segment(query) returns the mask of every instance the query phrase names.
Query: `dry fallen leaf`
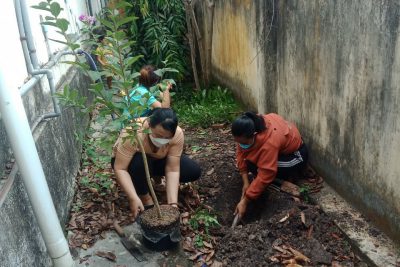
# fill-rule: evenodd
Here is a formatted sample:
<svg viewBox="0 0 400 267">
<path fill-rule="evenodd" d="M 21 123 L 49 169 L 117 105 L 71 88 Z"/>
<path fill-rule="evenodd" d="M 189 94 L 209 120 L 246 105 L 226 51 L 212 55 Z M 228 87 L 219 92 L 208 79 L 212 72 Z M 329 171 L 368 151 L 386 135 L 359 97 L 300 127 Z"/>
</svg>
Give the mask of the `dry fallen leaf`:
<svg viewBox="0 0 400 267">
<path fill-rule="evenodd" d="M 290 252 L 295 256 L 295 259 L 303 262 L 307 263 L 311 262 L 311 260 L 300 252 L 290 247 L 289 248 Z"/>
<path fill-rule="evenodd" d="M 281 223 L 285 221 L 290 217 L 289 213 L 280 220 L 278 221 Z"/>
<path fill-rule="evenodd" d="M 115 254 L 111 252 L 97 251 L 95 254 L 100 257 L 105 258 L 111 261 L 115 262 L 116 260 L 116 256 Z"/>
<path fill-rule="evenodd" d="M 214 172 L 214 168 L 211 168 L 206 174 L 209 176 L 210 175 Z"/>
<path fill-rule="evenodd" d="M 282 261 L 282 264 L 288 265 L 289 264 L 297 264 L 296 260 L 292 258 L 292 259 Z"/>
<path fill-rule="evenodd" d="M 84 206 L 84 209 L 88 209 L 94 205 L 94 203 L 92 202 L 90 202 Z"/>
<path fill-rule="evenodd" d="M 313 229 L 313 225 L 311 225 L 308 230 L 307 233 L 307 239 L 310 239 L 312 234 Z"/>
<path fill-rule="evenodd" d="M 213 249 L 210 254 L 208 254 L 206 258 L 206 262 L 209 262 L 212 258 L 214 256 L 215 252 Z"/>
<path fill-rule="evenodd" d="M 281 261 L 274 255 L 274 256 L 269 257 L 269 259 L 271 262 L 275 262 L 276 263 Z"/>
<path fill-rule="evenodd" d="M 182 245 L 182 248 L 186 251 L 190 252 L 194 252 L 196 251 L 190 243 L 186 241 L 184 241 Z"/>
<path fill-rule="evenodd" d="M 301 220 L 304 226 L 305 224 L 306 226 L 306 220 L 304 212 L 301 212 L 300 214 Z"/>
<path fill-rule="evenodd" d="M 213 124 L 212 123 L 211 128 L 216 129 L 221 129 L 225 127 L 225 124 L 223 123 L 219 123 L 221 124 Z"/>
<path fill-rule="evenodd" d="M 203 255 L 203 252 L 197 252 L 197 253 L 189 257 L 189 259 L 193 261 L 197 260 L 199 256 Z"/>
<path fill-rule="evenodd" d="M 273 246 L 274 249 L 282 253 L 286 254 L 288 251 L 278 246 Z"/>
<path fill-rule="evenodd" d="M 213 245 L 211 243 L 204 241 L 203 242 L 204 246 L 208 248 L 213 249 Z"/>
</svg>

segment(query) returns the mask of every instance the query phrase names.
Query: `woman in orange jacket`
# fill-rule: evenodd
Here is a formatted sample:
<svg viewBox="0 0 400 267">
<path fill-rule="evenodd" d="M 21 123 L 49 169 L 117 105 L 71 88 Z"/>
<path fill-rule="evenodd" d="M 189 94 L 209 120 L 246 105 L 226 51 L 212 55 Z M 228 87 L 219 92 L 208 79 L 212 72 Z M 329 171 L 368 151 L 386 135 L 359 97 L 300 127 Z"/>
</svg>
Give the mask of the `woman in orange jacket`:
<svg viewBox="0 0 400 267">
<path fill-rule="evenodd" d="M 242 116 L 238 117 L 232 124 L 232 134 L 237 145 L 236 158 L 238 167 L 243 181 L 242 196 L 240 202 L 236 205 L 235 213 L 241 218 L 245 213 L 249 202 L 258 198 L 269 184 L 276 178 L 287 178 L 298 173 L 305 168 L 308 158 L 308 152 L 306 147 L 297 128 L 294 124 L 287 121 L 279 115 L 272 113 L 264 115 L 251 112 L 245 112 Z M 249 172 L 253 173 L 255 178 L 251 181 L 249 179 Z"/>
</svg>

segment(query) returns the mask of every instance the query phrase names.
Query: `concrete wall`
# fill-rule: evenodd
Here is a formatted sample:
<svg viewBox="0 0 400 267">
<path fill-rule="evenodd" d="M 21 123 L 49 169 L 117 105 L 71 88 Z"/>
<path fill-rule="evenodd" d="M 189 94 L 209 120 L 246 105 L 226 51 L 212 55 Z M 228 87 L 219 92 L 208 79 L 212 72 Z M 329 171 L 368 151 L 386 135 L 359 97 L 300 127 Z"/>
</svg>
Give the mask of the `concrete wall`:
<svg viewBox="0 0 400 267">
<path fill-rule="evenodd" d="M 62 112 L 61 116 L 39 124 L 34 133 L 36 145 L 48 184 L 59 218 L 63 227 L 68 219 L 69 209 L 74 193 L 74 184 L 76 173 L 79 167 L 81 152 L 81 145 L 75 138 L 75 133 L 80 133 L 87 127 L 89 117 L 78 116 L 77 111 L 72 109 Z M 0 209 L 0 266 L 50 266 L 51 262 L 48 255 L 21 178 L 17 175 L 13 186 Z M 7 82 L 10 86 L 9 90 L 16 90 L 29 79 L 26 69 L 21 45 L 19 37 L 13 1 L 4 1 L 0 10 L 0 21 L 3 37 L 1 48 L 8 52 L 9 57 L 0 59 L 0 69 L 5 69 L 12 64 L 12 68 L 18 70 L 6 76 Z M 26 113 L 31 126 L 40 115 L 54 111 L 47 79 L 43 77 L 37 86 L 24 96 L 23 100 Z M 54 78 L 59 91 L 67 84 L 72 88 L 79 89 L 84 95 L 88 95 L 88 79 L 67 64 L 60 63 L 52 68 Z M 48 59 L 47 49 L 39 22 L 39 17 L 42 13 L 33 9 L 29 9 L 30 24 L 33 32 L 35 45 L 40 64 L 45 65 Z M 8 175 L 12 153 L 0 114 L 0 189 Z M 77 0 L 71 0 L 67 1 L 57 0 L 64 7 L 63 16 L 71 20 L 71 33 L 79 33 L 79 22 L 76 18 L 83 13 L 87 14 L 85 1 Z M 52 53 L 62 49 L 58 43 L 50 42 L 50 49 Z M 93 11 L 97 13 L 100 6 L 98 0 L 91 0 L 94 7 Z M 39 0 L 27 0 L 28 6 L 38 4 Z M 58 39 L 54 30 L 49 28 L 49 36 Z M 72 59 L 69 57 L 64 57 L 60 61 Z"/>
<path fill-rule="evenodd" d="M 276 66 L 274 60 L 276 47 L 271 46 L 271 41 L 263 38 L 269 31 L 270 37 L 274 36 L 274 31 L 270 31 L 269 24 L 270 16 L 269 17 L 271 3 L 266 1 L 240 0 L 230 0 L 228 1 L 215 1 L 212 48 L 212 68 L 213 78 L 231 88 L 234 92 L 245 104 L 253 109 L 264 111 L 268 99 L 266 95 L 268 93 L 264 88 L 275 87 L 274 80 Z M 208 21 L 206 17 L 210 11 L 207 5 L 207 1 L 202 1 L 199 22 L 201 25 L 205 42 L 207 42 L 207 37 Z"/>
<path fill-rule="evenodd" d="M 400 242 L 400 188 L 396 182 L 400 176 L 400 166 L 397 162 L 400 157 L 400 112 L 398 107 L 400 99 L 400 54 L 399 24 L 400 6 L 398 1 L 377 0 L 339 1 L 311 1 L 307 0 L 279 1 L 248 1 L 218 0 L 215 7 L 212 61 L 216 79 L 231 87 L 242 100 L 251 107 L 256 107 L 261 112 L 276 112 L 297 123 L 311 150 L 311 163 L 324 178 L 394 239 Z M 265 41 L 267 23 L 272 12 L 274 16 L 271 36 Z M 250 61 L 257 54 L 256 61 Z"/>
<path fill-rule="evenodd" d="M 59 117 L 40 124 L 34 132 L 35 142 L 57 213 L 63 227 L 67 221 L 71 202 L 73 198 L 75 177 L 80 164 L 81 150 L 81 144 L 76 140 L 75 133 L 81 133 L 88 125 L 88 117 L 79 116 L 76 110 L 69 109 Z M 51 262 L 45 246 L 21 178 L 17 175 L 15 182 L 4 203 L 0 208 L 0 266 L 50 266 Z M 31 107 L 26 109 L 28 117 L 33 121 L 34 113 L 28 110 L 33 110 L 42 112 L 51 111 L 52 107 L 50 95 L 46 93 L 39 86 L 29 93 L 24 100 L 25 105 Z M 87 94 L 88 82 L 86 78 L 75 70 L 71 70 L 68 74 L 65 81 L 59 84 L 61 89 L 66 83 L 75 88 L 79 88 L 83 94 Z M 8 148 L 7 136 L 3 125 L 0 120 L 0 136 L 4 137 L 0 142 L 1 149 Z M 7 158 L 1 162 L 1 166 L 5 165 L 11 158 Z M 3 173 L 5 168 L 0 168 Z"/>
</svg>

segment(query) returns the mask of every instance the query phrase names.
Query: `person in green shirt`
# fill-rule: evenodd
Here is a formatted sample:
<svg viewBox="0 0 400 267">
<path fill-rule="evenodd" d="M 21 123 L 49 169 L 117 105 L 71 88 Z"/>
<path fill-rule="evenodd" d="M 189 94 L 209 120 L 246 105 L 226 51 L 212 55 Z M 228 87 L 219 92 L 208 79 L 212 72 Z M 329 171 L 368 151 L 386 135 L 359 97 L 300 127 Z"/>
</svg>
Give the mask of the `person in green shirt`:
<svg viewBox="0 0 400 267">
<path fill-rule="evenodd" d="M 134 117 L 147 117 L 151 110 L 155 108 L 170 108 L 170 89 L 172 88 L 172 84 L 168 84 L 165 91 L 161 94 L 161 102 L 150 92 L 150 88 L 160 82 L 161 77 L 158 76 L 155 72 L 155 67 L 151 65 L 145 65 L 140 69 L 139 83 L 129 94 L 130 102 L 140 102 L 141 105 L 146 106 L 146 109 L 140 114 L 134 114 Z M 146 103 L 143 102 L 147 99 Z"/>
</svg>

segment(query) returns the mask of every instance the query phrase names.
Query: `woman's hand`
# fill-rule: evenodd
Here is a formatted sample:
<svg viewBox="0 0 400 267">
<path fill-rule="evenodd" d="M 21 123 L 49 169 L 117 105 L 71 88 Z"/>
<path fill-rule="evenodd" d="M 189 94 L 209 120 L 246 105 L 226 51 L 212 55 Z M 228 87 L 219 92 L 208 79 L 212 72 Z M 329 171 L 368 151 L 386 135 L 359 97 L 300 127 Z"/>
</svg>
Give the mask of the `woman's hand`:
<svg viewBox="0 0 400 267">
<path fill-rule="evenodd" d="M 244 215 L 247 209 L 247 204 L 248 206 L 249 200 L 245 197 L 243 197 L 237 205 L 235 211 L 234 215 L 238 214 L 240 219 L 241 218 L 244 216 Z"/>
<path fill-rule="evenodd" d="M 135 221 L 137 217 L 140 212 L 144 211 L 144 207 L 142 202 L 140 198 L 136 196 L 136 197 L 133 198 L 129 200 L 129 205 L 134 219 Z"/>
<path fill-rule="evenodd" d="M 173 84 L 169 82 L 167 82 L 166 90 L 171 90 L 173 86 Z"/>
</svg>

